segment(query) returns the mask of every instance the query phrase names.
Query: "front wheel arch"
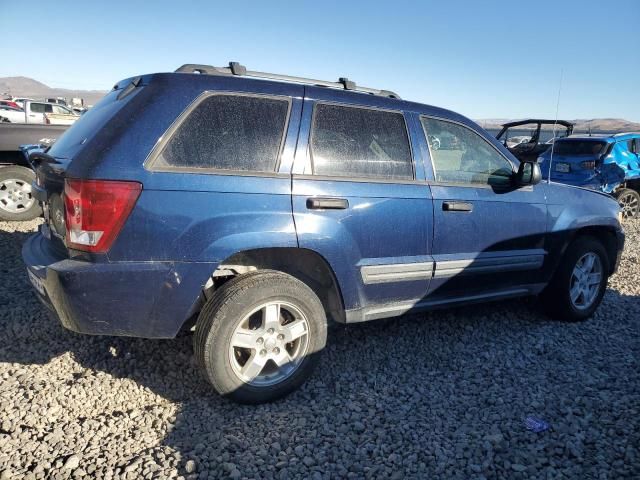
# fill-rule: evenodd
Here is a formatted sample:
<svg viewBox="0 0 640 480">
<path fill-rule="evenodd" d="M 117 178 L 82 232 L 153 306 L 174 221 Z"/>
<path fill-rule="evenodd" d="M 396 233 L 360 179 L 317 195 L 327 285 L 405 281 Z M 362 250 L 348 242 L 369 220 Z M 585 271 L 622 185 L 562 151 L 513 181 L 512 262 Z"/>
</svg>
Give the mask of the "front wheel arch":
<svg viewBox="0 0 640 480">
<path fill-rule="evenodd" d="M 590 226 L 577 229 L 560 235 L 560 232 L 552 232 L 550 236 L 557 235 L 561 237 L 557 242 L 556 252 L 553 256 L 552 263 L 547 272 L 549 282 L 553 278 L 570 245 L 575 242 L 578 238 L 585 237 L 593 237 L 602 243 L 606 251 L 609 268 L 608 275 L 613 275 L 618 253 L 618 243 L 615 228 L 607 226 Z M 549 250 L 554 250 L 550 247 Z"/>
<path fill-rule="evenodd" d="M 610 269 L 607 252 L 603 244 L 598 238 L 588 235 L 582 235 L 577 237 L 569 244 L 561 258 L 551 280 L 539 297 L 543 303 L 543 307 L 551 317 L 562 320 L 577 321 L 585 320 L 591 316 L 599 305 L 605 292 L 608 276 L 606 272 Z M 581 310 L 573 306 L 569 296 L 572 283 L 572 276 L 578 262 L 586 253 L 596 253 L 602 265 L 602 271 L 597 296 L 588 308 Z"/>
</svg>

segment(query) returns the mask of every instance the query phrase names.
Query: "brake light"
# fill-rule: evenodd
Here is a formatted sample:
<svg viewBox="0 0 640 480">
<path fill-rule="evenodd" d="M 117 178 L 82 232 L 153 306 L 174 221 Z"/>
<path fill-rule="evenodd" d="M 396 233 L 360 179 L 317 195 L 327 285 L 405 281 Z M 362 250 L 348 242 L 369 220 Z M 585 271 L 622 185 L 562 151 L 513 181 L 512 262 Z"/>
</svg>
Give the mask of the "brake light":
<svg viewBox="0 0 640 480">
<path fill-rule="evenodd" d="M 585 161 L 580 163 L 581 168 L 588 170 L 592 170 L 595 169 L 596 162 L 592 160 L 593 161 Z"/>
<path fill-rule="evenodd" d="M 125 181 L 86 180 L 66 179 L 64 193 L 66 236 L 67 247 L 95 253 L 103 253 L 108 251 L 124 224 L 139 197 L 142 187 L 141 183 Z"/>
</svg>

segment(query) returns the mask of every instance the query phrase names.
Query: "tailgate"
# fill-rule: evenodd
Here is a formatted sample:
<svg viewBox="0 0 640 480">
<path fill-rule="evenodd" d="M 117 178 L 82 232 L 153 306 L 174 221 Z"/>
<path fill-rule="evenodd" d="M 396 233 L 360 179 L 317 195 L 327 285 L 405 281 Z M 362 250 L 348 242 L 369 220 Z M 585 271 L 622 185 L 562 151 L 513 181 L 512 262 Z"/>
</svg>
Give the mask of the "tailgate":
<svg viewBox="0 0 640 480">
<path fill-rule="evenodd" d="M 50 240 L 56 249 L 67 251 L 64 241 L 66 231 L 65 224 L 63 192 L 66 173 L 72 163 L 81 161 L 79 154 L 86 148 L 90 148 L 91 142 L 103 129 L 107 129 L 111 120 L 118 121 L 117 114 L 144 86 L 144 82 L 139 78 L 122 81 L 110 92 L 84 114 L 46 151 L 34 152 L 30 154 L 29 160 L 36 173 L 36 181 L 33 187 L 34 196 L 42 203 L 45 222 L 42 231 L 44 236 Z M 90 155 L 91 160 L 95 160 L 95 155 Z"/>
</svg>

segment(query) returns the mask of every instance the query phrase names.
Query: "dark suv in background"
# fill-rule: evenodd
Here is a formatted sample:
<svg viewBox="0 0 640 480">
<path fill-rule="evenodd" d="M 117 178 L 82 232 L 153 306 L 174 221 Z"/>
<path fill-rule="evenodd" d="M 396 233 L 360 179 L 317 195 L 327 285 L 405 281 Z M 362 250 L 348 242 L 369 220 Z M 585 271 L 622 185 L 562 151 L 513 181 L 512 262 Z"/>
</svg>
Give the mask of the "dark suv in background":
<svg viewBox="0 0 640 480">
<path fill-rule="evenodd" d="M 34 194 L 43 204 L 46 223 L 23 247 L 30 280 L 42 301 L 55 313 L 65 327 L 81 333 L 169 338 L 195 325 L 194 350 L 205 375 L 217 391 L 238 401 L 254 403 L 275 399 L 295 389 L 308 377 L 326 343 L 327 319 L 346 324 L 384 318 L 426 309 L 539 294 L 546 309 L 559 319 L 581 320 L 590 316 L 601 301 L 609 277 L 616 269 L 623 243 L 616 201 L 603 194 L 569 186 L 540 183 L 540 169 L 536 162 L 519 162 L 503 145 L 468 118 L 440 108 L 404 101 L 392 92 L 359 87 L 346 78 L 333 83 L 251 71 L 233 62 L 227 69 L 187 64 L 176 72 L 145 75 L 119 82 L 109 94 L 70 128 L 49 151 L 30 155 L 37 172 Z M 430 144 L 435 139 L 449 139 L 437 149 Z"/>
</svg>

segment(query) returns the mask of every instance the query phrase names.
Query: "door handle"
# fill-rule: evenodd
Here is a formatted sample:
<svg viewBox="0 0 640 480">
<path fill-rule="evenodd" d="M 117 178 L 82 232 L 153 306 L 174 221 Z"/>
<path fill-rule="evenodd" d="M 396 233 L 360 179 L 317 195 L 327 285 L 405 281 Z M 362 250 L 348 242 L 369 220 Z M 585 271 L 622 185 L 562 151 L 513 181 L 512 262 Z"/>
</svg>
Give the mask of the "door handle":
<svg viewBox="0 0 640 480">
<path fill-rule="evenodd" d="M 455 201 L 444 201 L 442 207 L 443 211 L 471 212 L 473 209 L 473 204 L 469 202 Z"/>
<path fill-rule="evenodd" d="M 312 197 L 307 199 L 306 203 L 307 209 L 347 209 L 349 206 L 348 200 L 343 198 Z"/>
</svg>

